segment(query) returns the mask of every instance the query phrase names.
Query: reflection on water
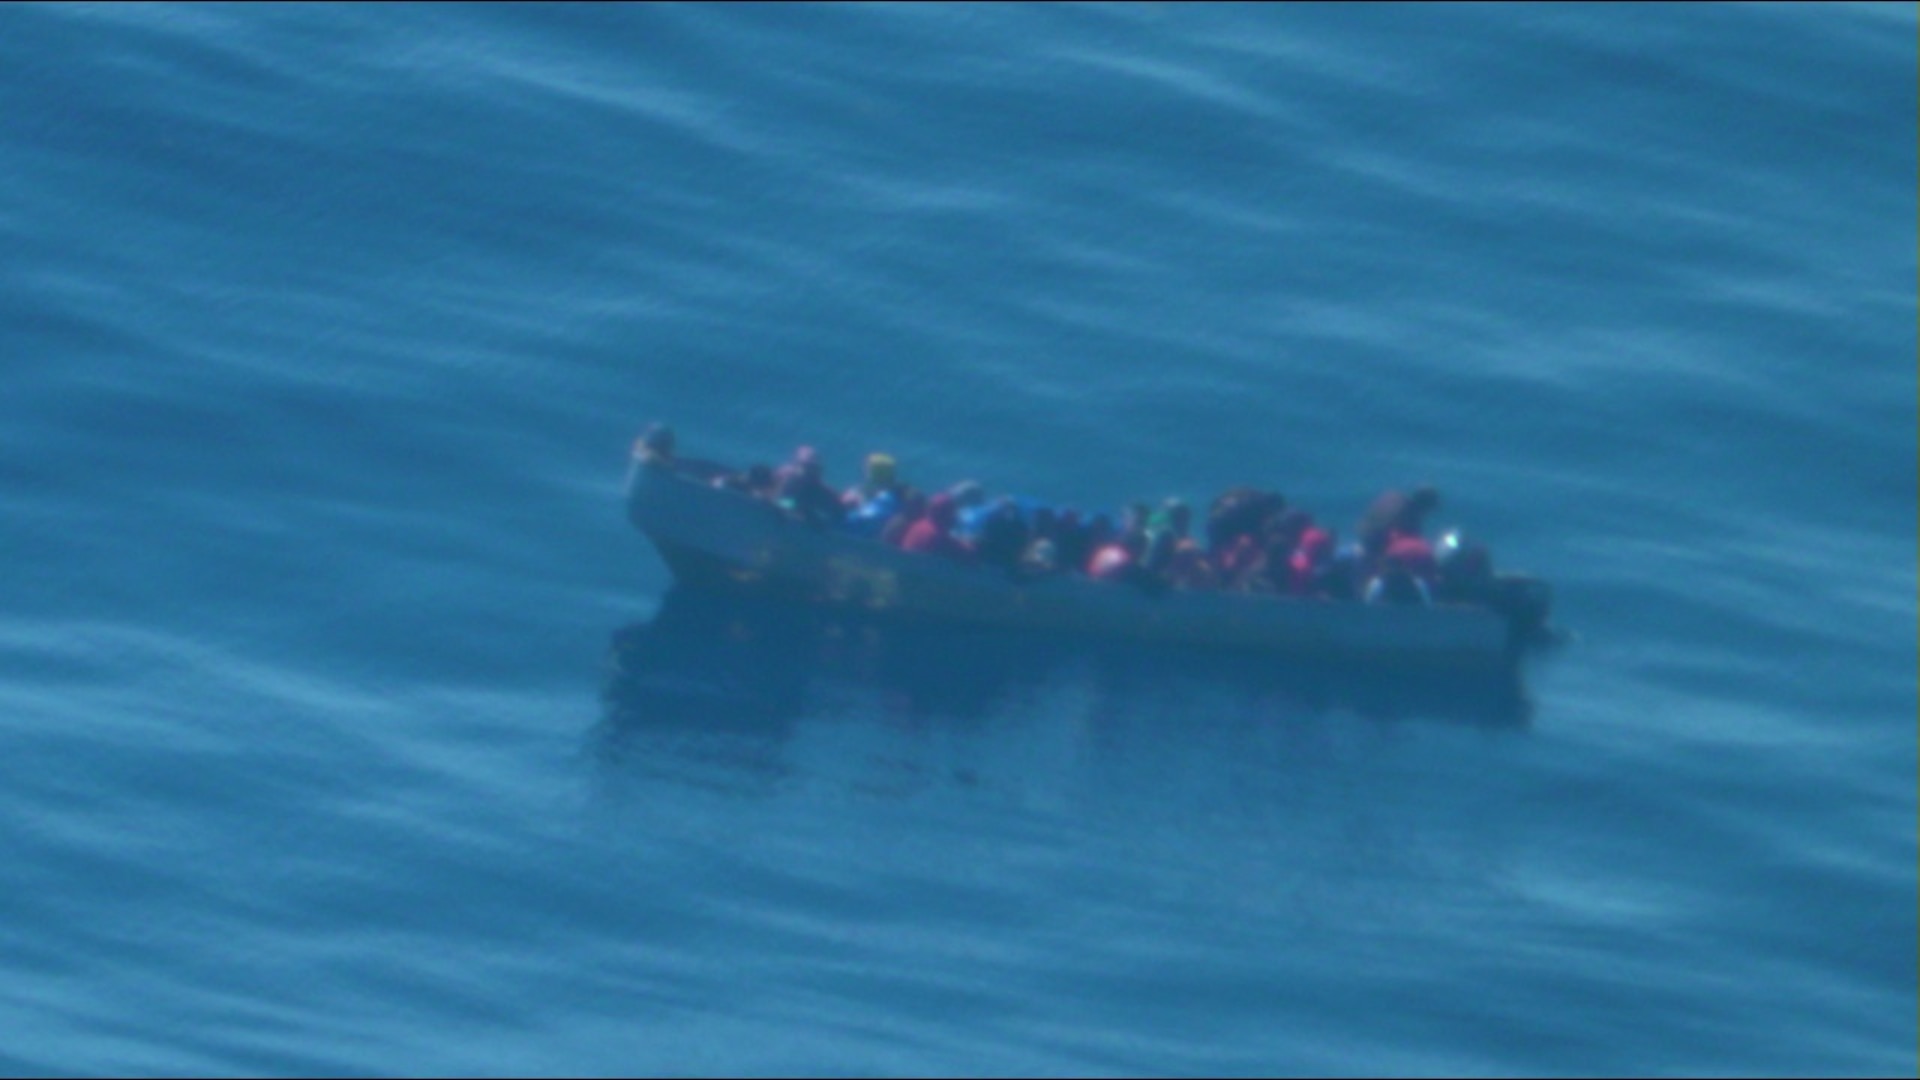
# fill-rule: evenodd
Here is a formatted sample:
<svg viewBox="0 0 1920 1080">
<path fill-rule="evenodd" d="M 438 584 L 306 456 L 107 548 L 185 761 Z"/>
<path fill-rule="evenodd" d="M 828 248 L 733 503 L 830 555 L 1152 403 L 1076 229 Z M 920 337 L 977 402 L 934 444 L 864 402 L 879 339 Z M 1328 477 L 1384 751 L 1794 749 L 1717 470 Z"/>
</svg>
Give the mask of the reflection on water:
<svg viewBox="0 0 1920 1080">
<path fill-rule="evenodd" d="M 685 729 L 732 736 L 755 747 L 764 767 L 778 771 L 779 748 L 808 717 L 852 696 L 868 696 L 912 717 L 958 724 L 979 720 L 1044 687 L 1072 681 L 1097 703 L 1167 702 L 1173 716 L 1184 692 L 1227 693 L 1253 709 L 1300 714 L 1347 712 L 1379 722 L 1434 720 L 1492 728 L 1523 727 L 1531 711 L 1516 676 L 1393 672 L 1365 668 L 1293 665 L 1267 657 L 985 628 L 883 621 L 867 613 L 841 612 L 678 589 L 668 594 L 654 620 L 622 628 L 611 637 L 604 688 L 603 752 L 618 757 L 624 741 L 636 733 Z"/>
</svg>

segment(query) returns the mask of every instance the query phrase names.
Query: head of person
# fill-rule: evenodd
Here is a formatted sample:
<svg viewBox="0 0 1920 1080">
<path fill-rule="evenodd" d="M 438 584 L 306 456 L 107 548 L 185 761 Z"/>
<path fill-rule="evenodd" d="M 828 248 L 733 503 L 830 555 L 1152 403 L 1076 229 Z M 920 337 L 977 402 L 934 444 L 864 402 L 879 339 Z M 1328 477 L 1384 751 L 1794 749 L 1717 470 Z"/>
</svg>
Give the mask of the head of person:
<svg viewBox="0 0 1920 1080">
<path fill-rule="evenodd" d="M 1289 509 L 1268 519 L 1265 525 L 1264 536 L 1272 544 L 1285 547 L 1290 551 L 1297 543 L 1299 539 L 1312 524 L 1312 517 L 1305 512 L 1297 509 Z"/>
<path fill-rule="evenodd" d="M 1114 537 L 1117 532 L 1112 517 L 1103 511 L 1093 515 L 1086 525 L 1086 533 L 1090 544 L 1096 546 L 1104 544 Z"/>
<path fill-rule="evenodd" d="M 1162 506 L 1169 528 L 1177 538 L 1186 538 L 1190 533 L 1192 518 L 1192 508 L 1183 500 L 1176 497 L 1167 499 Z"/>
<path fill-rule="evenodd" d="M 656 422 L 648 425 L 638 440 L 636 449 L 647 455 L 662 458 L 672 458 L 675 446 L 675 434 L 672 428 L 664 424 Z"/>
<path fill-rule="evenodd" d="M 1281 523 L 1291 511 L 1285 498 L 1277 492 L 1263 492 L 1259 495 L 1257 512 L 1254 519 L 1254 531 L 1262 535 L 1267 535 L 1279 528 Z"/>
<path fill-rule="evenodd" d="M 892 485 L 897 477 L 896 461 L 890 456 L 884 453 L 873 453 L 868 456 L 865 463 L 865 477 L 868 484 L 875 487 L 884 487 Z"/>
<path fill-rule="evenodd" d="M 1143 563 L 1148 569 L 1158 572 L 1164 570 L 1171 564 L 1175 551 L 1178 538 L 1169 530 L 1160 530 L 1150 534 L 1144 545 L 1144 551 L 1139 555 Z"/>
<path fill-rule="evenodd" d="M 1047 538 L 1054 535 L 1057 518 L 1054 510 L 1049 507 L 1038 507 L 1033 511 L 1032 522 L 1032 532 L 1035 537 Z"/>
</svg>

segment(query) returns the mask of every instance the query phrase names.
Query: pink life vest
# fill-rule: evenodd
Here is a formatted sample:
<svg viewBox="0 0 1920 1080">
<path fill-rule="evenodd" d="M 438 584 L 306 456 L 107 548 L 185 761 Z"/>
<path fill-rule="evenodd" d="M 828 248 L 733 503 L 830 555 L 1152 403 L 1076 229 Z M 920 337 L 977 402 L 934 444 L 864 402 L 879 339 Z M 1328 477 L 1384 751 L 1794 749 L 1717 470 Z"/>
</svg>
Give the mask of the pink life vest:
<svg viewBox="0 0 1920 1080">
<path fill-rule="evenodd" d="M 1421 581 L 1430 582 L 1438 577 L 1438 564 L 1432 545 L 1421 536 L 1405 534 L 1394 534 L 1388 545 L 1384 557 L 1388 565 L 1405 569 Z"/>
<path fill-rule="evenodd" d="M 1097 580 L 1112 580 L 1124 574 L 1134 561 L 1132 555 L 1122 544 L 1111 543 L 1101 547 L 1089 558 L 1086 569 L 1087 574 Z"/>
</svg>

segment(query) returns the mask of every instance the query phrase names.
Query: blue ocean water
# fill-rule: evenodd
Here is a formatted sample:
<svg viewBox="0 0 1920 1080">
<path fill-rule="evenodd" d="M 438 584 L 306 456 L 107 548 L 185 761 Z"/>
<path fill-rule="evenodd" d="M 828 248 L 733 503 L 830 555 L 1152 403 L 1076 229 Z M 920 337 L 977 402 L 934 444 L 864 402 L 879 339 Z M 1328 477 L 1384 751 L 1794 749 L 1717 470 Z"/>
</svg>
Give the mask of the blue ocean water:
<svg viewBox="0 0 1920 1080">
<path fill-rule="evenodd" d="M 1916 429 L 1916 17 L 1912 6 L 20 5 L 0 9 L 0 710 L 0 1072 L 68 1074 L 1910 1074 L 1917 1062 Z M 750 462 L 816 444 L 837 480 L 878 447 L 927 484 L 963 478 L 1091 507 L 1258 482 L 1346 524 L 1380 488 L 1432 481 L 1444 519 L 1552 582 L 1574 644 L 1528 664 L 1524 716 L 1409 687 L 1361 700 L 1167 656 L 1105 664 L 964 634 L 871 643 L 674 611 L 666 568 L 621 516 L 626 447 L 650 419 L 671 420 L 690 454 Z"/>
</svg>

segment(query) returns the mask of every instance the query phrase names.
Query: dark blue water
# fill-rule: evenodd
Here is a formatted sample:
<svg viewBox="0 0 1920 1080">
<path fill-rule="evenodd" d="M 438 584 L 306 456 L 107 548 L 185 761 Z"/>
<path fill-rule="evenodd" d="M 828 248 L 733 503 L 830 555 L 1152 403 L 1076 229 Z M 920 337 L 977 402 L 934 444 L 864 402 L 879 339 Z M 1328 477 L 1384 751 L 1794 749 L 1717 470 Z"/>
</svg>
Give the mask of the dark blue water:
<svg viewBox="0 0 1920 1080">
<path fill-rule="evenodd" d="M 1912 1074 L 1916 1067 L 1916 234 L 1916 18 L 1910 5 L 1623 7 L 1261 6 L 75 6 L 0 9 L 0 710 L 0 1072 L 19 1073 Z M 658 417 L 701 457 L 766 461 L 811 441 L 840 481 L 877 448 L 925 485 L 963 479 L 1093 507 L 1258 482 L 1345 524 L 1383 486 L 1438 484 L 1444 520 L 1552 581 L 1575 644 L 1529 665 L 1519 705 L 1456 688 L 1274 676 L 1170 653 L 1113 655 L 964 633 L 904 636 L 686 606 L 618 504 L 627 444 Z"/>
</svg>

